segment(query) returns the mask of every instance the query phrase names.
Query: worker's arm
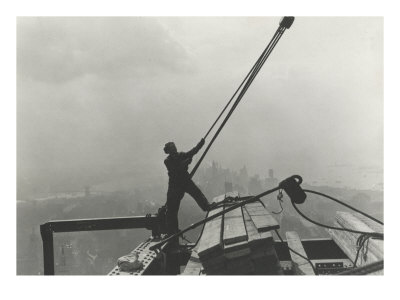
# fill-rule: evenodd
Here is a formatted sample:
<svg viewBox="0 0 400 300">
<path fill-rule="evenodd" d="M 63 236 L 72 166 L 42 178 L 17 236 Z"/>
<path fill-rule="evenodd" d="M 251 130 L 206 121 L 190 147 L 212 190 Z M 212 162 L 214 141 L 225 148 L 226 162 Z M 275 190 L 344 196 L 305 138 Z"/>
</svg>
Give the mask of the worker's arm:
<svg viewBox="0 0 400 300">
<path fill-rule="evenodd" d="M 191 158 L 201 149 L 205 142 L 206 141 L 202 138 L 200 142 L 192 149 L 189 151 L 185 153 L 185 155 L 187 158 Z"/>
</svg>

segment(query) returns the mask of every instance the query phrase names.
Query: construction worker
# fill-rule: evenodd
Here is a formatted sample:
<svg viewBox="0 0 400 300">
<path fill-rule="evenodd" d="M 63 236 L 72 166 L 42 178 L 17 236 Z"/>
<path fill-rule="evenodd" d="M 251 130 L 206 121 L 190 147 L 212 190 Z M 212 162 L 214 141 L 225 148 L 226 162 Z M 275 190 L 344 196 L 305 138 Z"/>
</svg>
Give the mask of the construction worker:
<svg viewBox="0 0 400 300">
<path fill-rule="evenodd" d="M 209 204 L 207 199 L 201 191 L 192 180 L 188 172 L 188 167 L 191 162 L 193 157 L 201 148 L 204 144 L 206 140 L 202 139 L 194 148 L 187 152 L 178 152 L 174 142 L 169 142 L 165 144 L 164 151 L 168 156 L 164 161 L 168 171 L 169 179 L 169 183 L 167 195 L 166 210 L 166 215 L 167 231 L 169 235 L 178 232 L 178 212 L 181 200 L 184 196 L 185 192 L 192 196 L 203 211 L 209 211 L 215 204 Z"/>
</svg>

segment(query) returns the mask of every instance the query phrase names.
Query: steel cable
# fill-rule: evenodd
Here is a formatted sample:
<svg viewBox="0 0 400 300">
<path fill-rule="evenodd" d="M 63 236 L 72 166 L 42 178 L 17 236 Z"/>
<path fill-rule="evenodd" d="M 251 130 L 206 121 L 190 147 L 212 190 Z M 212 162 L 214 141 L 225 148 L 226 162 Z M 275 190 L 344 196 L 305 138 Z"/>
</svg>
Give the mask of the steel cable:
<svg viewBox="0 0 400 300">
<path fill-rule="evenodd" d="M 382 221 L 378 220 L 370 215 L 361 211 L 361 210 L 355 208 L 335 198 L 320 192 L 315 191 L 306 189 L 302 189 L 306 192 L 311 193 L 325 197 L 334 201 L 344 206 L 353 210 L 354 211 L 359 213 L 376 222 L 382 225 L 384 225 L 384 223 Z"/>
<path fill-rule="evenodd" d="M 201 163 L 211 147 L 214 142 L 237 106 L 250 86 L 254 79 L 276 45 L 286 28 L 279 27 L 275 33 L 272 39 L 254 66 L 251 72 L 249 72 L 250 76 L 246 76 L 247 80 L 234 103 L 226 116 L 214 135 L 200 158 L 191 172 L 189 176 L 193 177 Z M 217 119 L 223 114 L 221 113 Z M 228 105 L 223 109 L 225 110 Z M 214 122 L 213 127 L 216 122 Z"/>
</svg>

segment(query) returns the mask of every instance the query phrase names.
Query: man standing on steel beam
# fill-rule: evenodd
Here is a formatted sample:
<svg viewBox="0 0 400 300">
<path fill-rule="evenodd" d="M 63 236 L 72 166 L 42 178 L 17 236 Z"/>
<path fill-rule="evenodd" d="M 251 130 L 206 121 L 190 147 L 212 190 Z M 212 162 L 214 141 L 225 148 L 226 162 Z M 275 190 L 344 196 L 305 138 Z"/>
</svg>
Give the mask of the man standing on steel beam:
<svg viewBox="0 0 400 300">
<path fill-rule="evenodd" d="M 194 148 L 187 152 L 178 152 L 177 148 L 173 142 L 169 142 L 165 144 L 164 151 L 168 156 L 164 161 L 168 171 L 169 179 L 169 183 L 167 195 L 166 210 L 166 216 L 167 230 L 168 234 L 173 234 L 179 231 L 178 226 L 178 213 L 181 200 L 186 192 L 187 193 L 192 196 L 203 211 L 209 211 L 216 204 L 210 204 L 205 196 L 192 180 L 190 175 L 188 172 L 188 167 L 191 162 L 194 155 L 201 149 L 206 140 L 202 139 Z"/>
</svg>

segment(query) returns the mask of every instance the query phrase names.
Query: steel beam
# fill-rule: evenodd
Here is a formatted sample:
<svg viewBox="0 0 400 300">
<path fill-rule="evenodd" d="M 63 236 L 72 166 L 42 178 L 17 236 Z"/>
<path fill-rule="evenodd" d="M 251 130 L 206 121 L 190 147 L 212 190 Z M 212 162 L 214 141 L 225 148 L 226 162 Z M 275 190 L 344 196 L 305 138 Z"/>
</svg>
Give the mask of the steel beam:
<svg viewBox="0 0 400 300">
<path fill-rule="evenodd" d="M 152 236 L 159 236 L 160 230 L 160 226 L 157 215 L 149 215 L 143 216 L 110 218 L 83 219 L 67 220 L 58 220 L 50 221 L 40 225 L 40 230 L 43 243 L 44 273 L 46 275 L 55 275 L 54 264 L 54 258 L 53 235 L 54 232 L 71 232 L 86 231 L 109 230 L 129 229 L 138 228 L 144 228 L 152 230 Z"/>
<path fill-rule="evenodd" d="M 44 275 L 53 275 L 55 274 L 54 265 L 54 258 L 53 237 L 53 233 L 49 224 L 47 222 L 46 224 L 40 225 L 40 230 L 43 243 L 44 273 Z"/>
<path fill-rule="evenodd" d="M 157 219 L 155 215 L 151 215 L 149 216 L 121 217 L 115 218 L 106 218 L 86 219 L 64 220 L 60 220 L 50 221 L 44 224 L 48 224 L 53 232 L 66 232 L 85 231 L 108 230 L 128 229 L 135 228 L 141 228 L 152 229 L 157 223 Z"/>
</svg>

